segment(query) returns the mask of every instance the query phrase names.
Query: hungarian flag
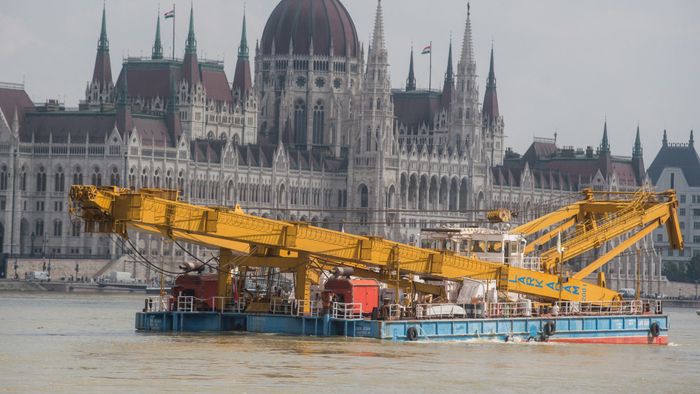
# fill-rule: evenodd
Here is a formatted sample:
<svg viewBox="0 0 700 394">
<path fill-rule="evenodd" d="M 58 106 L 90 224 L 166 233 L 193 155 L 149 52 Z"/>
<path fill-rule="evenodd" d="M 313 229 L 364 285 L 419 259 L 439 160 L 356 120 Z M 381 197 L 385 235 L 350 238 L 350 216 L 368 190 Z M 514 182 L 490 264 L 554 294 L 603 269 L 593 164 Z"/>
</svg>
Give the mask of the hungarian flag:
<svg viewBox="0 0 700 394">
<path fill-rule="evenodd" d="M 423 55 L 427 54 L 431 54 L 432 48 L 432 46 L 430 45 L 424 48 L 421 53 Z"/>
<path fill-rule="evenodd" d="M 175 11 L 174 9 L 170 11 L 165 13 L 164 16 L 165 19 L 170 19 L 175 17 Z"/>
</svg>

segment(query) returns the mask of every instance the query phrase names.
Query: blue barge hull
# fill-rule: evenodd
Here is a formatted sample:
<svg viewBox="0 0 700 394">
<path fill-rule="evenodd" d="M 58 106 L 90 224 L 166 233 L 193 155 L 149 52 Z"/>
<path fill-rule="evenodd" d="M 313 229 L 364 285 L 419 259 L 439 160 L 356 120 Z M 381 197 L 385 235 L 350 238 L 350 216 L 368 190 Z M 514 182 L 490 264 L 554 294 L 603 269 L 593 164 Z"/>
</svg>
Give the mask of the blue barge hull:
<svg viewBox="0 0 700 394">
<path fill-rule="evenodd" d="M 669 320 L 667 315 L 632 315 L 508 318 L 474 319 L 404 320 L 385 321 L 358 319 L 334 319 L 329 316 L 299 316 L 264 314 L 207 312 L 137 312 L 134 326 L 138 331 L 159 332 L 240 332 L 267 333 L 302 336 L 342 336 L 404 341 L 409 340 L 451 341 L 480 339 L 507 340 L 546 340 L 554 342 L 637 344 L 657 344 L 664 345 L 668 343 Z M 545 337 L 546 324 L 554 322 L 554 332 Z"/>
</svg>

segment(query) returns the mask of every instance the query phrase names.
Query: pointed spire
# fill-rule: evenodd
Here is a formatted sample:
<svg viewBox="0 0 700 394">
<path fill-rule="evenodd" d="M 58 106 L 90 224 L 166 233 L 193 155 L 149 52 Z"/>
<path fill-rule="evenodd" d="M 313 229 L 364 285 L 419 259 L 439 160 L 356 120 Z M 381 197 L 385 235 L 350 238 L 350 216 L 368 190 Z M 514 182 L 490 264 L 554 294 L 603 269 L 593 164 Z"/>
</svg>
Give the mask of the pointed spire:
<svg viewBox="0 0 700 394">
<path fill-rule="evenodd" d="M 468 12 L 466 21 L 464 34 L 462 51 L 459 66 L 460 70 L 458 71 L 461 73 L 466 73 L 467 68 L 474 63 L 473 46 L 472 31 L 470 13 L 470 3 L 467 3 Z"/>
<path fill-rule="evenodd" d="M 492 44 L 490 58 L 490 65 L 487 83 L 487 90 L 490 86 L 491 87 L 495 89 L 496 87 L 496 80 L 494 68 L 494 51 L 493 42 Z"/>
<path fill-rule="evenodd" d="M 152 59 L 156 60 L 157 59 L 163 59 L 163 49 L 161 41 L 160 26 L 160 10 L 158 14 L 156 32 L 154 45 L 152 49 Z"/>
<path fill-rule="evenodd" d="M 247 39 L 247 30 L 246 17 L 245 10 L 244 10 L 242 30 L 241 39 L 239 47 L 238 57 L 241 58 L 248 58 L 249 56 L 249 51 Z"/>
<path fill-rule="evenodd" d="M 668 143 L 667 132 L 665 128 L 663 132 L 662 145 L 663 147 L 667 147 L 668 145 Z"/>
<path fill-rule="evenodd" d="M 693 130 L 690 131 L 689 146 L 692 147 L 694 146 L 694 134 Z"/>
<path fill-rule="evenodd" d="M 641 142 L 640 133 L 640 128 L 638 124 L 636 132 L 636 136 L 633 151 L 633 158 L 640 157 L 643 155 L 643 150 Z"/>
<path fill-rule="evenodd" d="M 101 27 L 101 32 L 98 44 L 98 51 L 109 51 L 109 44 L 107 36 L 106 21 L 106 5 L 103 4 L 103 9 Z"/>
<path fill-rule="evenodd" d="M 197 48 L 197 44 L 195 36 L 194 27 L 193 6 L 192 4 L 191 9 L 189 23 L 189 28 L 188 37 L 186 43 L 186 53 L 191 53 L 196 54 Z"/>
<path fill-rule="evenodd" d="M 453 95 L 454 87 L 454 73 L 453 69 L 452 48 L 452 40 L 450 37 L 450 42 L 449 47 L 447 65 L 447 70 L 446 70 L 441 100 L 443 108 L 448 108 L 451 104 Z"/>
<path fill-rule="evenodd" d="M 414 52 L 413 47 L 411 47 L 410 62 L 409 72 L 405 90 L 408 92 L 409 91 L 415 91 L 416 89 L 416 81 L 414 69 Z"/>
<path fill-rule="evenodd" d="M 100 37 L 98 43 L 97 53 L 94 68 L 92 82 L 99 84 L 100 90 L 103 90 L 112 85 L 111 63 L 109 53 L 109 44 L 107 36 L 106 23 L 106 7 L 103 6 Z"/>
<path fill-rule="evenodd" d="M 371 51 L 373 59 L 371 60 L 375 60 L 381 57 L 386 56 L 386 50 L 384 33 L 383 12 L 381 4 L 381 0 L 378 0 L 375 19 L 374 29 L 372 39 Z"/>
<path fill-rule="evenodd" d="M 607 121 L 605 121 L 604 127 L 604 131 L 600 147 L 600 153 L 601 155 L 610 153 L 610 147 L 609 143 L 607 125 Z"/>
<path fill-rule="evenodd" d="M 183 61 L 183 79 L 188 82 L 190 89 L 194 89 L 196 85 L 200 82 L 199 66 L 197 58 L 197 45 L 194 30 L 194 26 L 193 7 L 191 7 L 189 29 L 188 37 L 186 43 L 185 55 Z"/>
<path fill-rule="evenodd" d="M 454 83 L 453 59 L 452 50 L 452 38 L 450 38 L 449 49 L 448 54 L 447 69 L 445 75 L 445 85 Z"/>
<path fill-rule="evenodd" d="M 252 89 L 252 83 L 251 70 L 249 60 L 249 50 L 247 42 L 246 16 L 244 11 L 242 32 L 234 78 L 232 88 L 233 95 L 241 99 L 247 95 Z"/>
<path fill-rule="evenodd" d="M 494 48 L 492 43 L 490 62 L 490 68 L 486 86 L 483 104 L 483 110 L 482 110 L 484 119 L 489 123 L 495 122 L 499 116 L 499 110 L 497 94 L 494 61 Z"/>
</svg>

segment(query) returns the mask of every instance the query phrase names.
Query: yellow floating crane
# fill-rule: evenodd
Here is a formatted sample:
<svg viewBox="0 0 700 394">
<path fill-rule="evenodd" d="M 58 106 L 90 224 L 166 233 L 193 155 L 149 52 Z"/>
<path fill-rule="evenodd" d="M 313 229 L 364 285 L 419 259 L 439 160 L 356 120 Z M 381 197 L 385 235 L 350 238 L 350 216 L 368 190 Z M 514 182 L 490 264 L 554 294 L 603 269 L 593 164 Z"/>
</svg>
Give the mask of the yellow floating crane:
<svg viewBox="0 0 700 394">
<path fill-rule="evenodd" d="M 461 256 L 454 252 L 419 248 L 380 238 L 354 235 L 301 223 L 267 219 L 246 214 L 240 207 L 230 208 L 200 206 L 178 201 L 178 192 L 170 190 L 144 189 L 137 192 L 115 187 L 76 186 L 70 190 L 71 211 L 85 222 L 85 231 L 117 234 L 128 239 L 127 229 L 161 235 L 172 240 L 198 244 L 219 249 L 219 296 L 229 296 L 233 266 L 244 270 L 250 267 L 273 267 L 296 274 L 295 297 L 300 300 L 310 300 L 310 285 L 318 282 L 319 271 L 337 267 L 353 267 L 355 275 L 378 279 L 403 287 L 412 286 L 415 291 L 436 294 L 443 292 L 440 287 L 406 279 L 407 277 L 431 280 L 460 280 L 464 278 L 496 281 L 499 290 L 526 295 L 540 300 L 587 301 L 607 301 L 621 298 L 617 292 L 583 280 L 587 275 L 605 264 L 613 251 L 620 253 L 619 246 L 568 279 L 552 273 L 556 263 L 546 251 L 543 255 L 543 272 L 480 260 L 475 256 Z M 535 245 L 551 240 L 552 235 L 576 225 L 579 233 L 564 244 L 572 250 L 564 255 L 566 259 L 598 247 L 613 235 L 642 228 L 620 245 L 626 245 L 666 223 L 671 247 L 682 248 L 682 238 L 677 220 L 675 192 L 635 194 L 633 199 L 595 200 L 596 193 L 586 190 L 583 200 L 518 228 L 512 232 L 528 236 L 554 228 L 538 238 Z M 246 254 L 245 258 L 237 258 L 236 254 Z"/>
<path fill-rule="evenodd" d="M 633 193 L 627 192 L 600 192 L 584 189 L 582 200 L 515 228 L 511 232 L 529 236 L 538 233 L 543 233 L 534 241 L 528 244 L 525 249 L 525 254 L 533 254 L 537 248 L 545 245 L 562 233 L 565 237 L 561 243 L 561 251 L 555 247 L 542 251 L 539 255 L 542 263 L 542 270 L 546 272 L 555 272 L 559 263 L 564 263 L 587 252 L 601 247 L 609 241 L 620 239 L 618 244 L 571 277 L 575 279 L 583 279 L 658 228 L 666 225 L 670 249 L 683 249 L 683 241 L 677 213 L 678 202 L 674 190 L 658 193 L 642 190 Z M 597 196 L 605 196 L 604 200 L 596 199 Z"/>
</svg>

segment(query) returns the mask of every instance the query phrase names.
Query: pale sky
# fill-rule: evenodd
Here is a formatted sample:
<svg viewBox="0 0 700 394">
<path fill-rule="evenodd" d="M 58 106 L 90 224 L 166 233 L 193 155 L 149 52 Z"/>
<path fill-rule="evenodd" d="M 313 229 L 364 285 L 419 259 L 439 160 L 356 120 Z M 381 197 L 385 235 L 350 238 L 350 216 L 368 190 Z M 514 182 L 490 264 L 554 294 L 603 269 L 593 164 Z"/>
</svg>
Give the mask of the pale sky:
<svg viewBox="0 0 700 394">
<path fill-rule="evenodd" d="M 481 96 L 487 75 L 490 46 L 494 44 L 500 109 L 506 124 L 507 145 L 522 153 L 536 136 L 551 137 L 558 130 L 559 146 L 570 145 L 581 147 L 599 145 L 604 121 L 607 116 L 612 152 L 618 155 L 631 155 L 635 129 L 639 121 L 647 167 L 660 147 L 662 131 L 666 127 L 671 141 L 687 142 L 690 129 L 700 130 L 697 95 L 700 91 L 700 2 L 691 0 L 608 0 L 566 1 L 476 0 L 471 2 L 473 31 Z M 73 108 L 83 96 L 86 84 L 91 77 L 100 25 L 102 0 L 47 1 L 43 0 L 0 0 L 0 82 L 26 82 L 27 91 L 35 102 L 57 97 Z M 405 84 L 411 43 L 419 50 L 433 40 L 433 87 L 440 87 L 445 69 L 448 43 L 452 33 L 457 58 L 461 49 L 466 10 L 466 0 L 382 0 L 393 87 L 401 87 Z M 107 0 L 107 19 L 113 75 L 116 80 L 123 57 L 150 55 L 159 3 L 161 14 L 172 8 L 172 1 L 142 0 Z M 241 27 L 244 0 L 195 0 L 195 27 L 200 54 L 207 58 L 224 59 L 228 78 L 232 79 Z M 361 40 L 367 43 L 372 29 L 377 0 L 343 0 L 354 20 Z M 265 21 L 279 0 L 247 0 L 249 44 L 252 48 L 262 33 Z M 190 0 L 177 1 L 176 54 L 181 57 L 185 41 Z M 428 88 L 428 57 L 416 54 L 416 69 L 419 87 Z M 172 23 L 161 20 L 166 56 L 171 53 Z"/>
</svg>

